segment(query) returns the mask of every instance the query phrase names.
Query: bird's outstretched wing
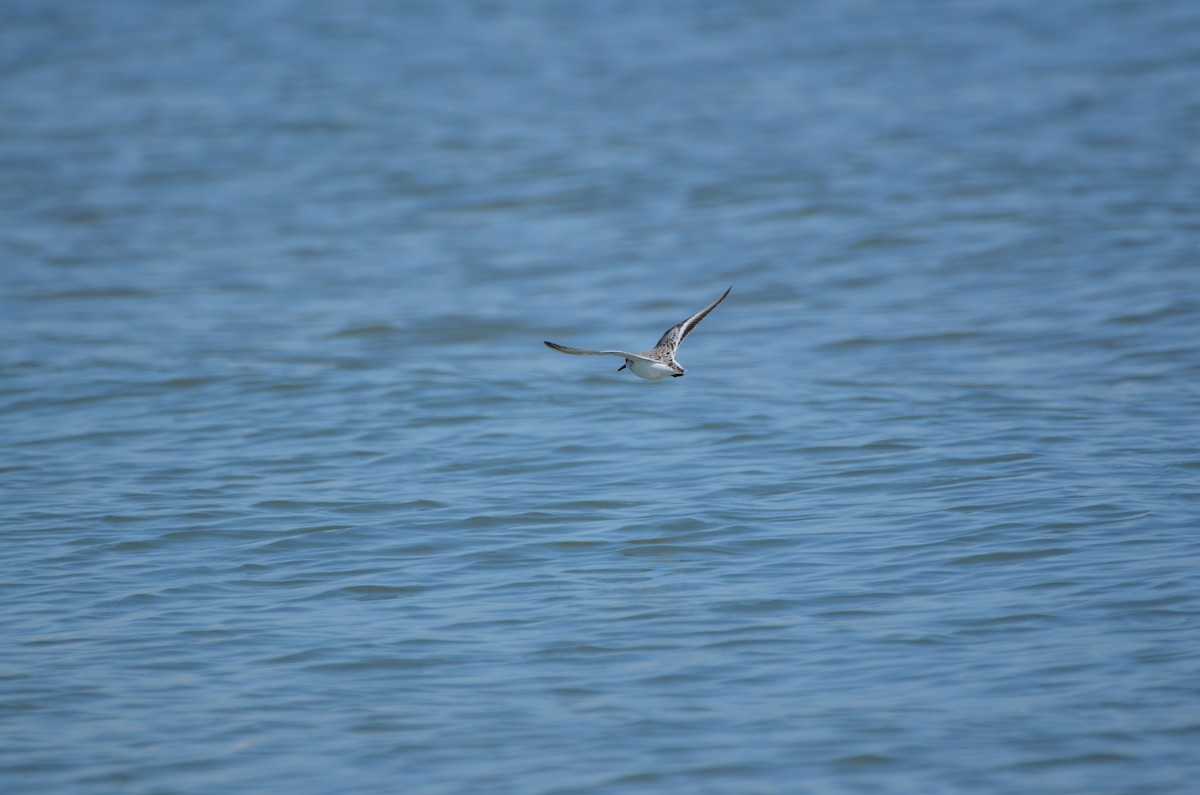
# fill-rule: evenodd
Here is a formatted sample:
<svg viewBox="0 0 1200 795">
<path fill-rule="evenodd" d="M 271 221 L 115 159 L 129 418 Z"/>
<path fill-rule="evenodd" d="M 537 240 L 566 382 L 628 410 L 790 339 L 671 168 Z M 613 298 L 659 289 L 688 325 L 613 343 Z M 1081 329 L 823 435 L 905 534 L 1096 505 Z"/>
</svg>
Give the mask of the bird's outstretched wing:
<svg viewBox="0 0 1200 795">
<path fill-rule="evenodd" d="M 677 324 L 665 332 L 653 350 L 662 352 L 672 357 L 684 339 L 695 327 L 708 314 L 728 296 L 732 289 L 731 286 L 717 299 L 703 309 Z"/>
<path fill-rule="evenodd" d="M 635 360 L 656 361 L 642 354 L 638 354 L 621 351 L 600 351 L 581 349 L 559 345 L 548 341 L 544 341 L 545 345 L 552 349 L 563 353 L 575 355 L 612 355 Z"/>
</svg>

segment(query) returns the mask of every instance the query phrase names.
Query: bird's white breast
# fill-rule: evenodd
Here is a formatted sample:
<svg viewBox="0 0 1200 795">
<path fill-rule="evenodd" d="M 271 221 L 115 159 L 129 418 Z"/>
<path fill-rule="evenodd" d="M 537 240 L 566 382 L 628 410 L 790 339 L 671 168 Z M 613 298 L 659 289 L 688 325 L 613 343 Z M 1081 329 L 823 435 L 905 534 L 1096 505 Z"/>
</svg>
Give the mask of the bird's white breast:
<svg viewBox="0 0 1200 795">
<path fill-rule="evenodd" d="M 665 364 L 660 362 L 652 362 L 641 360 L 632 360 L 629 365 L 634 374 L 642 378 L 649 379 L 658 379 L 670 377 L 676 374 L 674 370 Z"/>
</svg>

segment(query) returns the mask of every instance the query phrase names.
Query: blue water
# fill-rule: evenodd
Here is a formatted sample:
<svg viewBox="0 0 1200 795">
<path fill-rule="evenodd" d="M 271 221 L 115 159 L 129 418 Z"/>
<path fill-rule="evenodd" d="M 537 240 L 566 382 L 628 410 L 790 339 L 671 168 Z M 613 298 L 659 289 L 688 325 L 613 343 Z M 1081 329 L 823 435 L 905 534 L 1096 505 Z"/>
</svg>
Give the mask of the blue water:
<svg viewBox="0 0 1200 795">
<path fill-rule="evenodd" d="M 1071 793 L 1195 793 L 1200 755 L 1200 4 L 1072 1 L 686 3 L 8 1 L 0 9 L 0 786 L 12 793 Z M 560 356 L 541 343 L 639 350 L 732 284 L 733 291 L 681 348 L 686 377 L 651 383 L 617 372 L 618 359 Z"/>
</svg>

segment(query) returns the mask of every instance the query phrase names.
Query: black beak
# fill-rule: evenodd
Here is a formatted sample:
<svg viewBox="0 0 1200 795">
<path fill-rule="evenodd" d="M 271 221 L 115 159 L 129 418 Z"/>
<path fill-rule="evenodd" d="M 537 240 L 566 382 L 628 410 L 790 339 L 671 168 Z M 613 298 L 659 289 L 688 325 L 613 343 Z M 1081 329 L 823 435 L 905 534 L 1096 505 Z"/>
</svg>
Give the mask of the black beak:
<svg viewBox="0 0 1200 795">
<path fill-rule="evenodd" d="M 627 364 L 623 364 L 622 366 L 618 368 L 617 372 L 619 372 L 627 368 Z"/>
</svg>

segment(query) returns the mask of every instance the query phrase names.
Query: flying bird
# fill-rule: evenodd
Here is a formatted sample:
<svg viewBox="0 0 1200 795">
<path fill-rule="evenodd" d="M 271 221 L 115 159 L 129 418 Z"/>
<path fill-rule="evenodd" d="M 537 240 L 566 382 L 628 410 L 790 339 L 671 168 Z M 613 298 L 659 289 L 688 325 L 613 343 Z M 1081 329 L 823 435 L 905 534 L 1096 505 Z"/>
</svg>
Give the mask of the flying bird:
<svg viewBox="0 0 1200 795">
<path fill-rule="evenodd" d="M 575 355 L 609 355 L 623 357 L 625 362 L 617 371 L 629 368 L 632 373 L 644 379 L 658 379 L 683 376 L 686 371 L 675 359 L 675 355 L 684 338 L 718 305 L 728 296 L 732 286 L 717 299 L 703 309 L 672 327 L 665 332 L 653 349 L 642 353 L 634 353 L 612 350 L 601 351 L 580 349 L 560 345 L 544 340 L 545 345 L 559 352 Z"/>
</svg>

